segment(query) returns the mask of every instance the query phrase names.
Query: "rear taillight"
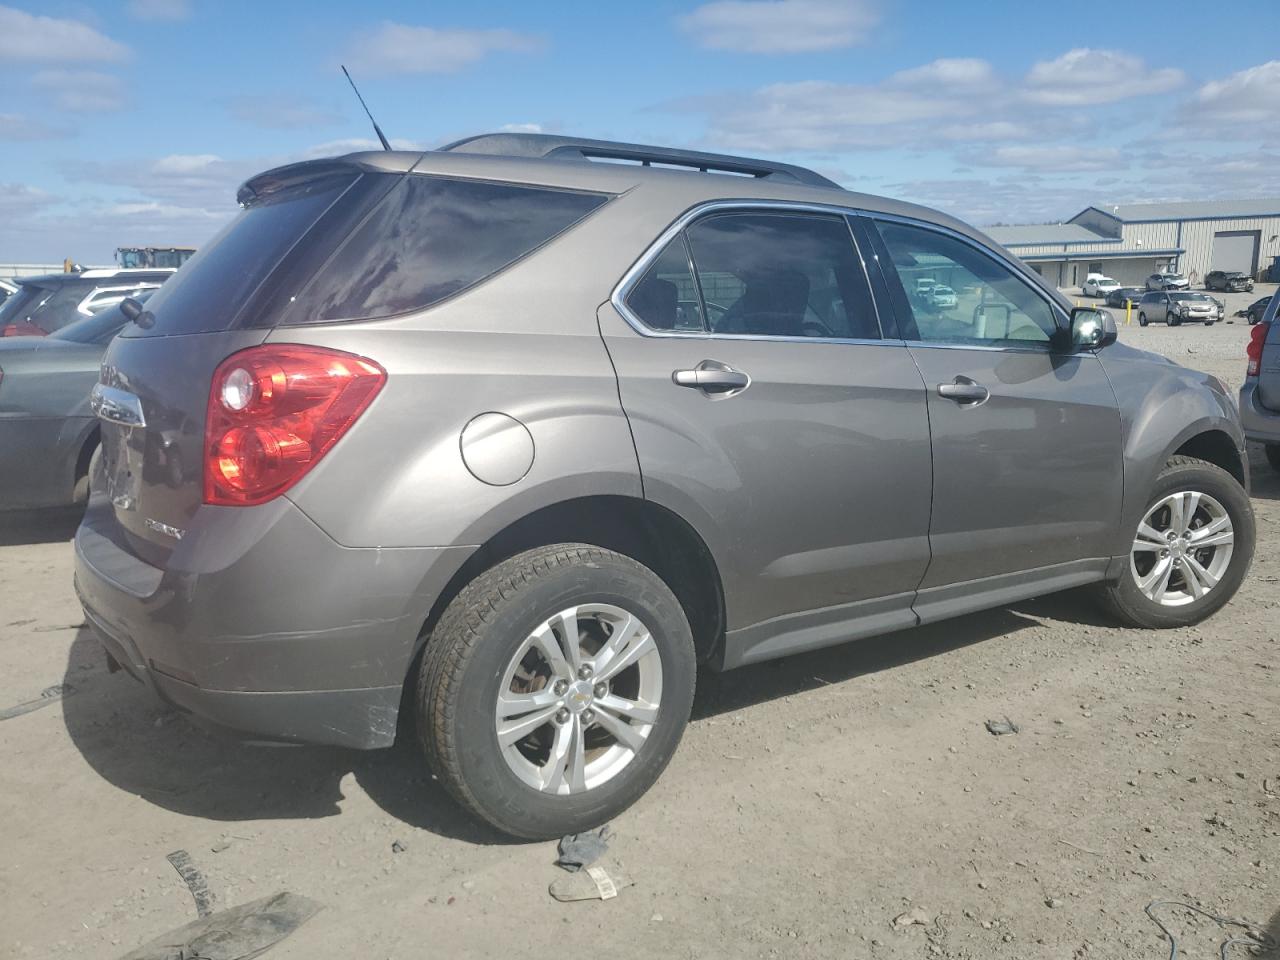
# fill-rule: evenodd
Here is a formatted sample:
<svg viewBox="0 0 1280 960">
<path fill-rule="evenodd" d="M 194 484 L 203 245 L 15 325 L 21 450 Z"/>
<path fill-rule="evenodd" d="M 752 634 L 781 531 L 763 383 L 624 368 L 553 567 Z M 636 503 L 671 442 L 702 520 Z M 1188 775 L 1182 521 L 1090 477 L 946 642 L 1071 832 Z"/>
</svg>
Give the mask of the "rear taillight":
<svg viewBox="0 0 1280 960">
<path fill-rule="evenodd" d="M 1248 366 L 1247 371 L 1247 376 L 1259 376 L 1260 367 L 1264 344 L 1270 328 L 1271 321 L 1257 323 L 1252 327 L 1250 339 L 1247 349 Z"/>
<path fill-rule="evenodd" d="M 348 353 L 308 345 L 268 344 L 235 353 L 220 364 L 213 376 L 206 421 L 204 479 L 204 502 L 223 505 L 250 505 L 265 502 L 284 492 L 307 473 L 363 413 L 386 381 L 386 372 L 373 361 Z"/>
</svg>

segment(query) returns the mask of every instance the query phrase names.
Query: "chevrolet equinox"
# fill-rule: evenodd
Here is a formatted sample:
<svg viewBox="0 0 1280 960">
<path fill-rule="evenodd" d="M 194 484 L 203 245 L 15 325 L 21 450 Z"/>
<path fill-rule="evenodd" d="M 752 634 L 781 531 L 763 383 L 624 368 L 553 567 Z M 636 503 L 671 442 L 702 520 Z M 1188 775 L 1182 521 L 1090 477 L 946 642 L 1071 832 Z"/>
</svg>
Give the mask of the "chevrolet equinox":
<svg viewBox="0 0 1280 960">
<path fill-rule="evenodd" d="M 1255 545 L 1243 437 L 1234 398 L 1218 379 L 1120 344 L 1109 313 L 1072 306 L 1017 259 L 970 226 L 920 206 L 849 192 L 801 167 L 728 156 L 542 135 L 488 135 L 435 151 L 363 153 L 271 169 L 240 188 L 238 216 L 153 296 L 109 347 L 91 402 L 102 427 L 89 507 L 76 537 L 76 585 L 89 622 L 112 659 L 173 706 L 249 740 L 382 748 L 394 742 L 402 702 L 411 706 L 427 762 L 461 805 L 502 832 L 548 838 L 604 822 L 641 797 L 668 764 L 690 715 L 697 669 L 722 670 L 1091 584 L 1125 624 L 1154 628 L 1194 624 L 1224 605 L 1242 582 Z"/>
</svg>

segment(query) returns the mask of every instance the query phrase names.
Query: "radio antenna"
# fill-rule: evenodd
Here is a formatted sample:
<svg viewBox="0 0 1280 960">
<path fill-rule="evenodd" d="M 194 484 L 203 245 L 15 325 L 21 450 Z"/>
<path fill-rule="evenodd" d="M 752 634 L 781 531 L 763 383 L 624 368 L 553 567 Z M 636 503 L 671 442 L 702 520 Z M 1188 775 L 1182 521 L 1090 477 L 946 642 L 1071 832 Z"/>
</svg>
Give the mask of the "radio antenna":
<svg viewBox="0 0 1280 960">
<path fill-rule="evenodd" d="M 340 65 L 342 70 L 370 121 L 377 136 L 384 150 L 391 151 L 392 147 L 380 128 L 370 111 L 354 82 L 345 65 Z"/>
</svg>

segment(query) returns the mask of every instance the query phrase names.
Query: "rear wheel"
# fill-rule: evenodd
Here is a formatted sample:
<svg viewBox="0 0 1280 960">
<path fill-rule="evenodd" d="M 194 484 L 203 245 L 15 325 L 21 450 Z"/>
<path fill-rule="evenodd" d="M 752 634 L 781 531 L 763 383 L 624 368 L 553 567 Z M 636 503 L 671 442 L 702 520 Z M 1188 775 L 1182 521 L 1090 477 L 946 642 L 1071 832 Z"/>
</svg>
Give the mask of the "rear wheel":
<svg viewBox="0 0 1280 960">
<path fill-rule="evenodd" d="M 1242 488 L 1230 474 L 1212 463 L 1176 455 L 1159 475 L 1144 514 L 1134 533 L 1127 568 L 1117 582 L 1103 585 L 1103 598 L 1118 617 L 1131 625 L 1149 628 L 1177 627 L 1197 623 L 1214 613 L 1233 596 L 1243 579 L 1253 555 L 1255 527 L 1252 507 Z"/>
<path fill-rule="evenodd" d="M 590 545 L 563 544 L 527 551 L 496 566 L 468 585 L 446 609 L 429 642 L 420 672 L 417 701 L 420 733 L 429 762 L 448 790 L 469 812 L 507 834 L 530 839 L 550 839 L 605 823 L 636 801 L 656 780 L 677 748 L 692 706 L 696 666 L 691 630 L 680 604 L 661 578 L 634 559 Z"/>
</svg>

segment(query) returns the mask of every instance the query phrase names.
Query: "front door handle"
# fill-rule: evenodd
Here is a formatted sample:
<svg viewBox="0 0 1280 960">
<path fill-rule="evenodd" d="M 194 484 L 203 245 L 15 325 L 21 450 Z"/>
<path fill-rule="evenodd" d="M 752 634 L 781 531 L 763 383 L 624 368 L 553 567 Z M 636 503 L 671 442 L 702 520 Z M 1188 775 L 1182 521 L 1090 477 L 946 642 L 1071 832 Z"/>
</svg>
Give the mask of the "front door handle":
<svg viewBox="0 0 1280 960">
<path fill-rule="evenodd" d="M 937 386 L 938 395 L 964 405 L 979 404 L 986 401 L 990 395 L 989 390 L 980 384 L 965 377 L 959 376 L 951 383 L 942 383 Z"/>
<path fill-rule="evenodd" d="M 750 386 L 750 377 L 746 374 L 718 361 L 704 360 L 695 368 L 672 371 L 672 380 L 678 386 L 694 388 L 708 395 L 724 396 L 736 394 Z"/>
</svg>

